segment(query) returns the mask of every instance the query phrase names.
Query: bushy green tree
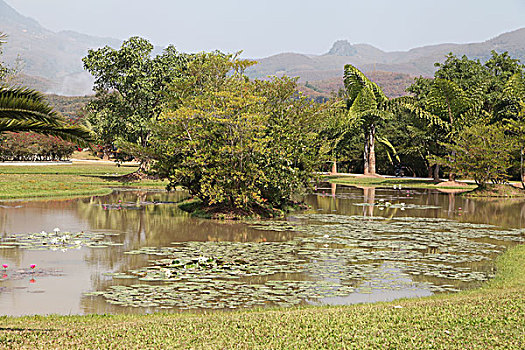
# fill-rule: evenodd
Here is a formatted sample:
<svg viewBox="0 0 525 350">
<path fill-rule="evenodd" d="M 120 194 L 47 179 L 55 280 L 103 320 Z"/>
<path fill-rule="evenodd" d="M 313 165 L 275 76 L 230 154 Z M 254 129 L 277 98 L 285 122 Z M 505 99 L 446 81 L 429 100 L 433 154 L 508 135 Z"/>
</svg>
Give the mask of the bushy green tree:
<svg viewBox="0 0 525 350">
<path fill-rule="evenodd" d="M 242 73 L 252 62 L 238 59 L 236 55 L 225 55 L 218 53 L 197 55 L 187 66 L 187 74 L 171 83 L 169 92 L 171 107 L 162 114 L 153 141 L 157 156 L 156 170 L 160 176 L 169 179 L 171 187 L 182 186 L 187 189 L 207 207 L 220 211 L 231 211 L 242 214 L 271 212 L 272 208 L 282 209 L 292 202 L 294 197 L 310 186 L 318 156 L 320 144 L 318 106 L 298 94 L 295 80 L 287 78 L 275 78 L 271 80 L 250 80 Z"/>
<path fill-rule="evenodd" d="M 152 128 L 162 110 L 166 86 L 175 78 L 181 76 L 188 56 L 177 52 L 173 46 L 167 47 L 162 54 L 152 57 L 153 45 L 146 40 L 138 37 L 132 37 L 123 43 L 119 50 L 107 46 L 96 50 L 89 50 L 88 55 L 83 58 L 84 68 L 94 76 L 95 80 L 94 89 L 97 95 L 89 104 L 89 112 L 87 119 L 101 142 L 106 148 L 111 148 L 116 144 L 140 160 L 143 165 L 147 164 L 149 160 L 148 146 Z"/>
<path fill-rule="evenodd" d="M 455 154 L 453 161 L 448 158 L 441 159 L 443 163 L 450 167 L 452 171 L 459 174 L 475 180 L 478 185 L 483 186 L 489 182 L 496 184 L 505 182 L 508 178 L 507 171 L 511 164 L 510 160 L 512 147 L 511 140 L 506 136 L 503 128 L 493 125 L 487 125 L 480 124 L 463 129 L 458 135 L 453 144 L 445 144 L 447 149 Z"/>
</svg>

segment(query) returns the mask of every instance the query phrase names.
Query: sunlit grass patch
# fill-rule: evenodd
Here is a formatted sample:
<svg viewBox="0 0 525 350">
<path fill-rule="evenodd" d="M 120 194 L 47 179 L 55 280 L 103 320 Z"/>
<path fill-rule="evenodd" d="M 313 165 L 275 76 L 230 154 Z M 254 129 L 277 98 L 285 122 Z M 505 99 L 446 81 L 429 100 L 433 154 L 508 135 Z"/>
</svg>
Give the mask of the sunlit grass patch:
<svg viewBox="0 0 525 350">
<path fill-rule="evenodd" d="M 120 182 L 120 177 L 135 171 L 137 167 L 120 167 L 110 164 L 99 165 L 95 164 L 82 164 L 80 165 L 57 165 L 35 166 L 0 166 L 0 199 L 15 199 L 49 197 L 71 197 L 91 195 L 102 195 L 111 193 L 111 188 L 126 187 L 138 187 L 145 188 L 149 187 L 162 188 L 166 186 L 165 181 L 145 180 L 138 182 Z"/>
</svg>

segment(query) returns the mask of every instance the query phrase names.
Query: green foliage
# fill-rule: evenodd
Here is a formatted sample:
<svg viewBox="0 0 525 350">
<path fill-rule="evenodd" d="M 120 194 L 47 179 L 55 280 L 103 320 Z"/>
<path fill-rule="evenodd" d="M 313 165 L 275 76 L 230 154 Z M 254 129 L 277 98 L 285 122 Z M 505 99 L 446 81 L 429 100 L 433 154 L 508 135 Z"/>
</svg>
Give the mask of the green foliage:
<svg viewBox="0 0 525 350">
<path fill-rule="evenodd" d="M 46 135 L 57 136 L 66 140 L 81 144 L 85 144 L 92 140 L 91 132 L 83 126 L 77 125 L 69 125 L 65 119 L 58 115 L 46 101 L 43 95 L 35 91 L 29 89 L 4 87 L 0 86 L 0 132 L 34 132 Z"/>
<path fill-rule="evenodd" d="M 375 140 L 379 141 L 385 148 L 389 161 L 393 164 L 392 155 L 396 156 L 397 152 L 394 146 L 388 139 L 383 136 L 377 137 L 377 133 L 386 135 L 385 131 L 395 118 L 399 114 L 416 116 L 420 118 L 424 118 L 437 123 L 435 116 L 418 107 L 415 100 L 409 97 L 401 97 L 390 99 L 385 95 L 377 84 L 371 81 L 361 72 L 356 68 L 351 65 L 346 65 L 344 73 L 345 95 L 347 113 L 350 119 L 351 127 L 355 129 L 362 129 L 364 136 L 364 174 L 376 174 Z"/>
<path fill-rule="evenodd" d="M 472 60 L 463 55 L 461 59 L 449 53 L 444 64 L 435 64 L 438 68 L 434 79 L 418 78 L 408 90 L 412 93 L 419 106 L 439 118 L 433 120 L 427 119 L 427 125 L 419 125 L 417 134 L 431 135 L 419 154 L 425 154 L 426 162 L 430 165 L 436 157 L 446 158 L 447 152 L 454 152 L 451 147 L 443 148 L 444 144 L 453 145 L 461 131 L 475 125 L 492 124 L 516 115 L 519 108 L 519 98 L 516 93 L 519 89 L 523 68 L 519 61 L 510 57 L 507 53 L 499 54 L 493 51 L 490 59 L 483 64 L 478 60 Z M 454 178 L 454 173 L 450 172 L 450 177 Z M 449 158 L 454 156 L 450 153 Z"/>
<path fill-rule="evenodd" d="M 454 143 L 445 145 L 451 155 L 445 158 L 441 158 L 441 162 L 449 167 L 455 172 L 475 180 L 478 185 L 483 186 L 490 181 L 491 182 L 497 184 L 505 182 L 508 178 L 507 171 L 510 166 L 510 159 L 512 147 L 510 140 L 505 134 L 503 128 L 495 126 L 488 126 L 479 124 L 474 126 L 463 129 L 458 135 Z"/>
<path fill-rule="evenodd" d="M 63 139 L 83 144 L 92 140 L 90 131 L 84 127 L 77 125 L 69 125 L 66 120 L 57 114 L 45 99 L 43 95 L 33 90 L 22 88 L 12 88 L 4 85 L 7 75 L 13 71 L 8 69 L 0 61 L 0 133 L 11 132 L 34 132 L 46 135 L 57 136 Z M 0 56 L 2 52 L 1 47 L 6 41 L 6 35 L 0 32 Z"/>
<path fill-rule="evenodd" d="M 243 74 L 244 69 L 254 63 L 241 60 L 235 56 L 212 53 L 198 55 L 187 65 L 187 75 L 173 81 L 170 87 L 170 102 L 172 107 L 162 114 L 153 142 L 157 155 L 156 171 L 163 177 L 168 178 L 172 187 L 180 185 L 188 189 L 191 194 L 201 199 L 205 206 L 249 213 L 284 207 L 298 194 L 310 185 L 319 149 L 317 108 L 313 103 L 297 94 L 295 80 L 280 77 L 269 81 L 248 80 Z"/>
<path fill-rule="evenodd" d="M 146 40 L 138 37 L 133 37 L 123 43 L 120 49 L 116 50 L 107 46 L 103 48 L 89 51 L 87 56 L 83 58 L 84 68 L 94 76 L 96 96 L 89 104 L 90 113 L 86 119 L 92 127 L 101 143 L 108 148 L 116 143 L 129 150 L 144 163 L 148 160 L 143 157 L 145 152 L 137 152 L 137 148 L 144 148 L 148 146 L 152 128 L 162 110 L 166 85 L 182 75 L 188 57 L 177 52 L 173 46 L 167 47 L 163 53 L 152 58 L 153 45 Z"/>
</svg>

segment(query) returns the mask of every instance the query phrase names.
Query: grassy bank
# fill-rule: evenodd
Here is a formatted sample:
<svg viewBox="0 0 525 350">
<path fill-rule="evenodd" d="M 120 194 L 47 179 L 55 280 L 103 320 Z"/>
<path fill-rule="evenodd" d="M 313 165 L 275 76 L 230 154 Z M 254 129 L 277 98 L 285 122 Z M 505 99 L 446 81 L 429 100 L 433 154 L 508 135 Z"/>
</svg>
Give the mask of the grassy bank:
<svg viewBox="0 0 525 350">
<path fill-rule="evenodd" d="M 457 189 L 458 187 L 437 186 L 431 179 L 419 180 L 414 179 L 396 178 L 367 177 L 355 176 L 336 176 L 325 176 L 321 179 L 337 184 L 373 187 L 387 187 L 400 186 L 410 188 L 446 189 Z M 460 187 L 460 189 L 471 190 L 475 189 L 478 186 L 474 184 Z"/>
<path fill-rule="evenodd" d="M 216 312 L 208 314 L 153 315 L 139 316 L 40 316 L 16 318 L 0 317 L 0 346 L 4 348 L 96 348 L 143 349 L 188 348 L 291 349 L 305 348 L 388 349 L 524 349 L 525 341 L 525 245 L 520 245 L 506 252 L 497 260 L 498 272 L 497 277 L 478 290 L 418 299 L 408 299 L 387 303 L 366 304 L 340 307 L 314 307 L 277 310 L 262 310 L 235 312 Z"/>
<path fill-rule="evenodd" d="M 111 193 L 111 188 L 122 187 L 164 187 L 166 183 L 159 181 L 121 182 L 119 178 L 136 170 L 136 167 L 118 167 L 113 164 L 66 164 L 62 165 L 28 166 L 0 166 L 0 199 L 10 199 L 56 197 L 69 197 L 91 195 L 101 195 Z"/>
</svg>

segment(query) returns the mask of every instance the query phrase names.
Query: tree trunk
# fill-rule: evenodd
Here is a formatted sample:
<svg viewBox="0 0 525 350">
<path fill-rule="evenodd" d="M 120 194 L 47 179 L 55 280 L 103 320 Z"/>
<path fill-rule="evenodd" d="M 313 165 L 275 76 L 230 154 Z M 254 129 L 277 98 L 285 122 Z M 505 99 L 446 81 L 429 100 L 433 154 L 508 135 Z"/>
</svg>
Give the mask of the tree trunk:
<svg viewBox="0 0 525 350">
<path fill-rule="evenodd" d="M 523 146 L 521 146 L 520 149 L 520 175 L 521 187 L 524 191 L 525 189 L 525 185 L 523 177 Z"/>
<path fill-rule="evenodd" d="M 365 132 L 365 138 L 364 161 L 364 175 L 375 175 L 376 173 L 375 145 L 375 135 L 376 131 L 375 129 L 375 125 L 372 124 Z"/>
<path fill-rule="evenodd" d="M 448 180 L 451 181 L 455 181 L 456 177 L 456 175 L 452 170 L 449 174 Z M 449 161 L 452 162 L 456 162 L 456 153 L 457 152 L 453 151 L 451 157 L 449 155 Z"/>
<path fill-rule="evenodd" d="M 335 161 L 334 160 L 332 164 L 331 173 L 329 174 L 333 175 L 337 174 L 337 162 Z"/>
<path fill-rule="evenodd" d="M 434 168 L 434 173 L 433 180 L 437 182 L 440 181 L 439 174 L 440 168 L 439 164 L 436 164 Z"/>
</svg>

